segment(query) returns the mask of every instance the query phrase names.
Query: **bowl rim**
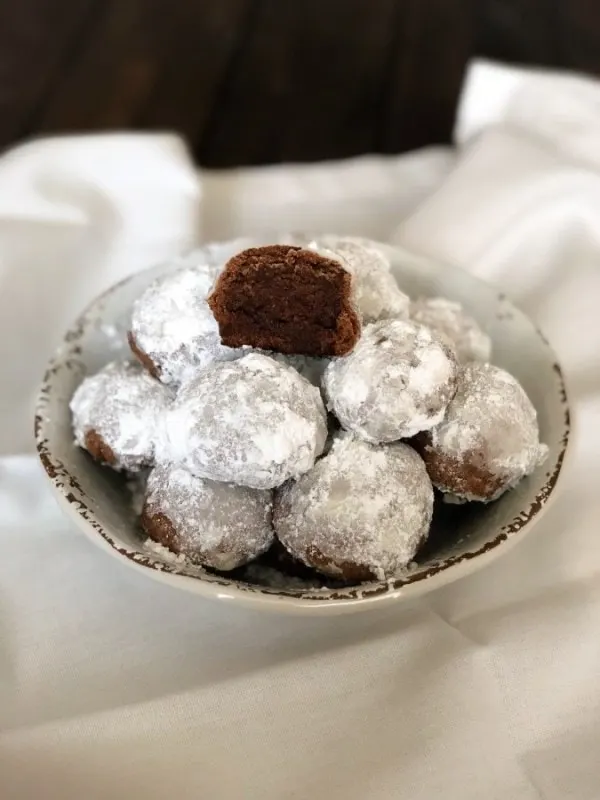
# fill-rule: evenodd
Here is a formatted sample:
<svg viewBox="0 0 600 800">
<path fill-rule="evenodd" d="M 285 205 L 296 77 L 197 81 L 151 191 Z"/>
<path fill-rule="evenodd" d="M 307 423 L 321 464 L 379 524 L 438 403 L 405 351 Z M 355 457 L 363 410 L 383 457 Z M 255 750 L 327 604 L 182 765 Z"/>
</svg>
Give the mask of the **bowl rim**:
<svg viewBox="0 0 600 800">
<path fill-rule="evenodd" d="M 517 535 L 529 528 L 540 519 L 556 496 L 556 489 L 563 474 L 572 434 L 571 410 L 565 378 L 557 357 L 548 340 L 539 328 L 532 324 L 549 357 L 555 378 L 555 392 L 563 411 L 561 429 L 557 434 L 560 446 L 553 468 L 531 502 L 502 527 L 496 537 L 473 550 L 449 557 L 413 575 L 409 572 L 397 578 L 358 585 L 340 590 L 299 589 L 293 588 L 282 589 L 246 583 L 219 575 L 199 574 L 195 576 L 181 573 L 176 566 L 154 557 L 151 553 L 126 547 L 107 530 L 87 504 L 78 480 L 53 452 L 47 432 L 53 425 L 44 412 L 53 392 L 53 379 L 70 357 L 76 359 L 81 350 L 79 343 L 96 311 L 106 299 L 140 275 L 139 270 L 117 282 L 93 299 L 64 334 L 45 371 L 37 397 L 34 413 L 34 435 L 37 454 L 61 507 L 78 525 L 90 539 L 117 558 L 158 581 L 198 594 L 223 600 L 238 600 L 267 609 L 307 613 L 320 610 L 337 611 L 365 609 L 402 597 L 416 597 L 474 572 L 506 551 L 521 538 Z M 504 303 L 525 316 L 504 294 L 498 293 Z M 469 280 L 488 286 L 486 282 L 469 273 Z M 456 265 L 448 265 L 448 269 L 466 272 Z M 141 273 L 156 270 L 158 265 L 153 265 Z"/>
</svg>

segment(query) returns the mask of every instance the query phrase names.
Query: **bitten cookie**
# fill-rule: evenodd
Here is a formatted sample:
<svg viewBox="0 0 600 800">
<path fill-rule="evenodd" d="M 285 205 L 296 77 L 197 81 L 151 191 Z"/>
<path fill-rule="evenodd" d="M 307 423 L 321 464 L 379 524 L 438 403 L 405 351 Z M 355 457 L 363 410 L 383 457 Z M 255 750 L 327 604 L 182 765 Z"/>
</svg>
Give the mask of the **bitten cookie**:
<svg viewBox="0 0 600 800">
<path fill-rule="evenodd" d="M 271 245 L 243 251 L 228 261 L 208 301 L 218 325 L 222 343 L 233 348 L 248 346 L 281 353 L 314 356 L 344 355 L 352 350 L 360 334 L 360 321 L 352 302 L 352 276 L 338 261 L 326 258 L 311 250 L 285 245 Z"/>
</svg>

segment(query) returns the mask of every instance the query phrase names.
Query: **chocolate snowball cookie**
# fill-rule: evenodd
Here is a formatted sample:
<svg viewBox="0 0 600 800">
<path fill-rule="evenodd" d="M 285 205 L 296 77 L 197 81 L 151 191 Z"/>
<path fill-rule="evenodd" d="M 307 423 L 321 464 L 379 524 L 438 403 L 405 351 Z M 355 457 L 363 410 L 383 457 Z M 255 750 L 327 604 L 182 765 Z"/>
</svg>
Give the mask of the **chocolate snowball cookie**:
<svg viewBox="0 0 600 800">
<path fill-rule="evenodd" d="M 194 267 L 186 267 L 157 279 L 134 303 L 128 340 L 133 353 L 152 375 L 160 379 L 163 383 L 176 386 L 192 378 L 198 370 L 214 362 L 237 358 L 241 352 L 226 347 L 221 343 L 218 328 L 206 299 L 221 268 L 211 264 L 201 264 Z"/>
<path fill-rule="evenodd" d="M 272 488 L 309 470 L 323 449 L 327 435 L 326 414 L 319 391 L 291 367 L 262 354 L 251 353 L 236 361 L 217 363 L 203 370 L 180 390 L 166 420 L 165 452 L 171 461 L 184 465 L 196 476 L 263 489 Z"/>
<path fill-rule="evenodd" d="M 422 459 L 411 447 L 402 443 L 380 446 L 372 445 L 345 432 L 336 437 L 328 454 L 317 461 L 313 469 L 296 481 L 291 481 L 275 492 L 274 525 L 278 538 L 293 556 L 322 573 L 354 582 L 392 577 L 409 563 L 428 534 L 433 511 L 433 489 Z"/>
<path fill-rule="evenodd" d="M 358 344 L 349 356 L 332 360 L 324 373 L 323 384 L 328 406 L 344 428 L 373 443 L 390 442 L 410 437 L 439 423 L 456 389 L 457 364 L 450 346 L 427 328 L 408 321 L 398 320 L 387 320 L 367 325 Z"/>
<path fill-rule="evenodd" d="M 137 471 L 152 464 L 154 460 L 156 443 L 161 420 L 172 400 L 172 393 L 165 387 L 146 373 L 138 364 L 126 362 L 120 363 L 114 362 L 109 364 L 96 374 L 83 380 L 71 399 L 72 422 L 76 443 L 87 451 L 97 460 L 118 470 Z"/>
<path fill-rule="evenodd" d="M 272 523 L 272 492 L 216 482 L 196 477 L 180 466 L 166 464 L 155 467 L 149 475 L 141 521 L 142 526 L 149 538 L 177 554 L 182 554 L 193 563 L 224 571 L 231 570 L 256 558 L 270 547 L 274 537 Z"/>
<path fill-rule="evenodd" d="M 434 486 L 440 490 L 469 501 L 491 501 L 515 485 L 545 460 L 548 450 L 539 440 L 539 430 L 536 411 L 524 390 L 515 378 L 500 368 L 487 364 L 472 363 L 463 367 L 459 376 L 457 392 L 448 407 L 444 420 L 425 434 L 418 437 L 417 445 L 422 455 Z"/>
<path fill-rule="evenodd" d="M 492 346 L 490 337 L 483 331 L 474 318 L 466 313 L 461 304 L 441 297 L 420 298 L 411 303 L 411 319 L 434 330 L 445 337 L 454 347 L 459 363 L 463 364 L 473 361 L 488 362 L 491 356 Z"/>
</svg>

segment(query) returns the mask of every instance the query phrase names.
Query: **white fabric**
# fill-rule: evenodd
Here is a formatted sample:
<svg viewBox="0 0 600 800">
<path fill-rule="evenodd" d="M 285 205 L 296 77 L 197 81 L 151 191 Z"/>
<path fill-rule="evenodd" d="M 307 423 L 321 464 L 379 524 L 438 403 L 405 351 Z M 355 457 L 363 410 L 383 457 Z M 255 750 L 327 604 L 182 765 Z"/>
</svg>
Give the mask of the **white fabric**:
<svg viewBox="0 0 600 800">
<path fill-rule="evenodd" d="M 184 148 L 172 137 L 113 136 L 40 141 L 13 151 L 0 160 L 0 343 L 3 367 L 0 478 L 0 794 L 2 800 L 144 798 L 411 800 L 598 800 L 600 789 L 597 737 L 600 726 L 600 572 L 598 467 L 600 447 L 600 137 L 600 87 L 588 79 L 527 73 L 476 62 L 469 72 L 457 122 L 458 154 L 436 149 L 401 157 L 195 176 Z M 578 418 L 574 454 L 561 498 L 526 541 L 492 566 L 413 605 L 360 616 L 314 620 L 266 616 L 207 601 L 158 585 L 104 555 L 62 518 L 29 451 L 29 403 L 43 362 L 67 321 L 98 290 L 128 272 L 186 246 L 193 239 L 294 227 L 390 236 L 412 248 L 461 265 L 493 281 L 516 297 L 546 330 L 568 370 Z"/>
<path fill-rule="evenodd" d="M 30 412 L 44 366 L 66 327 L 92 298 L 124 276 L 186 249 L 196 242 L 291 230 L 357 232 L 387 240 L 401 218 L 446 175 L 455 159 L 449 148 L 434 148 L 400 157 L 369 157 L 312 166 L 291 166 L 206 173 L 198 177 L 182 143 L 174 136 L 145 136 L 124 134 L 40 140 L 17 148 L 0 159 L 0 362 L 3 366 L 0 400 L 0 455 L 32 450 Z"/>
</svg>

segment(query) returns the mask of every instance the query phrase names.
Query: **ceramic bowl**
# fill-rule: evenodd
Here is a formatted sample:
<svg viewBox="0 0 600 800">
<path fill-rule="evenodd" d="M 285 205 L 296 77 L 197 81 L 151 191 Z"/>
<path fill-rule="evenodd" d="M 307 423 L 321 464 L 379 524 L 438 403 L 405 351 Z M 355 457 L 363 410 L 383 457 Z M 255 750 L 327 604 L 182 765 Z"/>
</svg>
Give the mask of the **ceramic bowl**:
<svg viewBox="0 0 600 800">
<path fill-rule="evenodd" d="M 462 303 L 492 337 L 494 362 L 519 378 L 537 410 L 542 440 L 549 446 L 549 458 L 536 472 L 492 504 L 444 508 L 428 543 L 411 570 L 393 580 L 343 588 L 287 578 L 271 571 L 267 585 L 250 584 L 243 574 L 231 577 L 179 564 L 147 548 L 139 529 L 128 486 L 123 477 L 95 463 L 85 452 L 74 445 L 68 401 L 82 378 L 115 358 L 128 355 L 125 338 L 132 303 L 152 280 L 183 262 L 157 267 L 131 276 L 97 298 L 67 332 L 44 377 L 36 409 L 35 432 L 39 456 L 63 509 L 87 536 L 126 565 L 164 583 L 193 593 L 268 610 L 309 614 L 353 612 L 394 603 L 426 593 L 483 567 L 521 539 L 541 516 L 556 491 L 569 440 L 569 408 L 563 376 L 551 347 L 535 325 L 500 292 L 458 268 L 425 260 L 402 250 L 380 245 L 389 256 L 399 285 L 411 296 L 442 295 Z M 239 243 L 205 248 L 206 258 L 221 260 L 241 248 Z"/>
</svg>

